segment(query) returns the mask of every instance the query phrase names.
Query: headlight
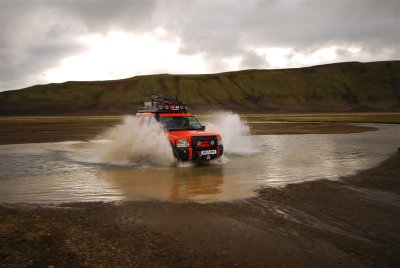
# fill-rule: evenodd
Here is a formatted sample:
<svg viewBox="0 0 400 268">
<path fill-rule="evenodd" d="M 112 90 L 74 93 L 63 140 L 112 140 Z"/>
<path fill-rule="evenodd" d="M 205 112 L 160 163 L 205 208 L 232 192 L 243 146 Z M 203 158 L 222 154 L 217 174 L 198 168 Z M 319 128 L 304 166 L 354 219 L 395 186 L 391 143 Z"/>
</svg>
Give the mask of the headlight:
<svg viewBox="0 0 400 268">
<path fill-rule="evenodd" d="M 217 138 L 217 143 L 218 145 L 222 145 L 222 138 L 220 137 Z"/>
<path fill-rule="evenodd" d="M 178 139 L 180 140 L 176 140 L 176 146 L 179 147 L 188 147 L 189 145 L 189 143 L 187 139 Z"/>
</svg>

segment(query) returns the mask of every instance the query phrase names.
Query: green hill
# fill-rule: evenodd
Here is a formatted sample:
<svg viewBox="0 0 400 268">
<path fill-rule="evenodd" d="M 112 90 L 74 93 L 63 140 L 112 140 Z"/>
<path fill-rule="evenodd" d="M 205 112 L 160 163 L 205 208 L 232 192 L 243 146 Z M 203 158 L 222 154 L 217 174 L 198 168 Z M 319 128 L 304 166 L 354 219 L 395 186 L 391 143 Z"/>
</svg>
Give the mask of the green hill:
<svg viewBox="0 0 400 268">
<path fill-rule="evenodd" d="M 189 104 L 192 111 L 199 112 L 212 109 L 226 109 L 242 112 L 264 112 L 297 111 L 306 112 L 321 111 L 400 111 L 400 61 L 387 61 L 383 62 L 360 63 L 356 62 L 340 63 L 302 68 L 271 70 L 247 70 L 214 74 L 196 75 L 171 75 L 167 74 L 140 76 L 120 80 L 85 82 L 68 82 L 56 84 L 40 85 L 14 91 L 0 92 L 0 114 L 107 114 L 130 113 L 135 112 L 142 102 L 148 100 L 148 96 L 153 92 L 153 81 L 157 92 L 164 95 L 178 96 Z"/>
</svg>

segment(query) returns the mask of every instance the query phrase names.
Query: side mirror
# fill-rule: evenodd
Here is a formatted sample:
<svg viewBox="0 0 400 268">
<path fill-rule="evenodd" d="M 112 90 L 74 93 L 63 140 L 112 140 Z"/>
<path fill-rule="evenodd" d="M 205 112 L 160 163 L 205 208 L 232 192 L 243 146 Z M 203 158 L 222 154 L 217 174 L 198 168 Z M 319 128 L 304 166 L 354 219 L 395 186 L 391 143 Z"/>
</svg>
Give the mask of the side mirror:
<svg viewBox="0 0 400 268">
<path fill-rule="evenodd" d="M 201 126 L 201 129 L 204 130 L 206 129 L 206 126 Z"/>
</svg>

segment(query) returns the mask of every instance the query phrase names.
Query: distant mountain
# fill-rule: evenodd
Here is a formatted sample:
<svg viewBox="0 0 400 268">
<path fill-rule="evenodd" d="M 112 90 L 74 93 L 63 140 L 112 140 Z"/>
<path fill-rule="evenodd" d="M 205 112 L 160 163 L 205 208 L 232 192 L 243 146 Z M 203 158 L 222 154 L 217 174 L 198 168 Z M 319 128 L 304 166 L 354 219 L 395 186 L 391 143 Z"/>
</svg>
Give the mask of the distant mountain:
<svg viewBox="0 0 400 268">
<path fill-rule="evenodd" d="M 355 62 L 339 63 L 302 68 L 271 70 L 247 70 L 214 74 L 194 75 L 174 75 L 166 74 L 139 76 L 126 79 L 109 81 L 79 82 L 68 82 L 56 84 L 40 85 L 14 91 L 0 92 L 0 114 L 110 114 L 135 113 L 142 102 L 148 100 L 148 96 L 153 92 L 153 81 L 157 93 L 170 96 L 176 96 L 188 103 L 192 111 L 202 112 L 214 109 L 223 109 L 249 113 L 258 112 L 287 112 L 362 111 L 400 111 L 400 61 L 361 63 Z"/>
</svg>

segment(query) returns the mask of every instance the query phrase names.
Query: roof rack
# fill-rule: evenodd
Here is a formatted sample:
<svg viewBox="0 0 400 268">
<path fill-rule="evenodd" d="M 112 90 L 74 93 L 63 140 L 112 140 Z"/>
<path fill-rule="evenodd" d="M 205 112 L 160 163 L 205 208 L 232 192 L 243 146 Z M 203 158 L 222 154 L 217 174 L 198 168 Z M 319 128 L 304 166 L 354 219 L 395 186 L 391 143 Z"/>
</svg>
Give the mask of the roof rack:
<svg viewBox="0 0 400 268">
<path fill-rule="evenodd" d="M 145 102 L 143 106 L 139 108 L 139 113 L 146 112 L 158 112 L 158 113 L 162 112 L 166 113 L 166 112 L 170 113 L 177 112 L 187 112 L 187 104 L 184 103 L 176 97 L 176 98 L 162 96 L 157 94 L 154 94 L 150 96 L 151 101 L 149 102 Z"/>
</svg>

